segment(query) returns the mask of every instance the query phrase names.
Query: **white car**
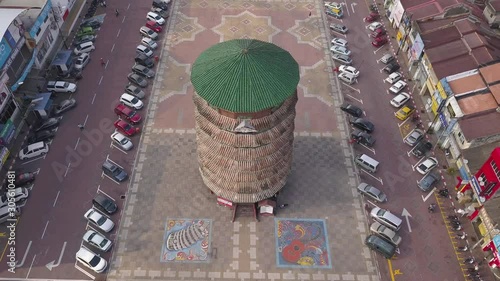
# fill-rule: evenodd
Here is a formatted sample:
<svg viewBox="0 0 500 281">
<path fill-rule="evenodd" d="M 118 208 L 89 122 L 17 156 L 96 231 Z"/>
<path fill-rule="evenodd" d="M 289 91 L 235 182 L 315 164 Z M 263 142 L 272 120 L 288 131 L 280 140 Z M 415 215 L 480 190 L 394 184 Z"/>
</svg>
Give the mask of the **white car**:
<svg viewBox="0 0 500 281">
<path fill-rule="evenodd" d="M 157 40 L 158 38 L 158 33 L 155 32 L 149 28 L 145 26 L 142 26 L 140 29 L 140 34 L 144 37 L 145 37 L 149 38 L 153 40 Z"/>
<path fill-rule="evenodd" d="M 350 74 L 352 76 L 357 78 L 359 76 L 360 72 L 355 68 L 351 66 L 343 65 L 339 66 L 339 72 Z"/>
<path fill-rule="evenodd" d="M 330 49 L 331 52 L 343 55 L 348 56 L 351 54 L 351 51 L 344 47 L 338 46 L 332 46 Z"/>
<path fill-rule="evenodd" d="M 402 75 L 398 72 L 394 72 L 390 74 L 384 81 L 390 83 L 388 84 L 393 84 L 397 82 L 402 79 Z"/>
<path fill-rule="evenodd" d="M 324 5 L 326 8 L 333 9 L 339 9 L 339 10 L 341 9 L 341 5 L 339 3 L 335 2 L 325 2 Z"/>
<path fill-rule="evenodd" d="M 153 50 L 157 48 L 157 43 L 153 40 L 152 39 L 147 37 L 143 37 L 141 40 L 141 44 L 151 49 L 153 49 Z"/>
<path fill-rule="evenodd" d="M 84 216 L 84 217 L 92 223 L 96 225 L 102 230 L 105 232 L 110 232 L 114 227 L 114 223 L 108 218 L 100 213 L 96 210 L 92 208 L 86 212 Z"/>
<path fill-rule="evenodd" d="M 343 72 L 342 71 L 339 75 L 338 73 L 338 78 L 342 81 L 348 84 L 349 85 L 351 85 L 357 82 L 356 78 L 347 73 Z"/>
<path fill-rule="evenodd" d="M 424 175 L 426 174 L 433 169 L 438 165 L 438 163 L 437 159 L 433 157 L 429 157 L 420 164 L 418 165 L 416 169 L 420 174 Z"/>
<path fill-rule="evenodd" d="M 331 42 L 334 46 L 335 45 L 343 47 L 347 47 L 348 43 L 345 39 L 337 38 L 333 38 Z"/>
<path fill-rule="evenodd" d="M 81 70 L 89 63 L 90 59 L 90 55 L 87 53 L 83 53 L 79 55 L 75 62 L 75 69 Z"/>
<path fill-rule="evenodd" d="M 129 107 L 133 108 L 137 110 L 141 109 L 143 106 L 143 102 L 141 101 L 137 98 L 136 97 L 126 93 L 124 93 L 120 98 L 120 102 L 124 104 Z"/>
<path fill-rule="evenodd" d="M 375 31 L 377 29 L 382 27 L 383 26 L 382 23 L 378 22 L 372 22 L 372 23 L 368 25 L 368 29 L 371 31 Z"/>
<path fill-rule="evenodd" d="M 77 55 L 79 55 L 83 53 L 88 53 L 94 50 L 95 50 L 95 45 L 94 47 L 93 42 L 89 41 L 89 42 L 82 43 L 76 46 L 74 50 L 74 54 Z"/>
<path fill-rule="evenodd" d="M 35 143 L 34 143 L 27 146 L 22 149 L 19 153 L 19 158 L 22 160 L 33 158 L 40 156 L 42 156 L 48 153 L 49 149 L 48 145 L 44 142 L 43 141 Z"/>
<path fill-rule="evenodd" d="M 131 140 L 129 138 L 118 132 L 116 132 L 111 135 L 111 138 L 113 142 L 113 143 L 122 149 L 126 151 L 130 150 L 133 148 L 133 144 Z"/>
<path fill-rule="evenodd" d="M 395 107 L 398 108 L 402 106 L 404 104 L 410 99 L 410 95 L 407 93 L 404 92 L 399 94 L 390 101 L 390 104 Z"/>
<path fill-rule="evenodd" d="M 147 15 L 146 20 L 153 21 L 154 21 L 160 25 L 166 24 L 165 23 L 165 19 L 160 16 L 157 14 L 153 12 L 148 12 Z"/>
<path fill-rule="evenodd" d="M 25 199 L 29 197 L 29 192 L 27 188 L 23 187 L 18 187 L 14 189 L 8 189 L 6 193 L 0 197 L 0 208 L 8 205 L 9 201 L 14 202 L 18 202 Z"/>
<path fill-rule="evenodd" d="M 83 240 L 93 246 L 102 251 L 106 252 L 111 248 L 112 244 L 112 242 L 106 238 L 95 231 L 91 230 L 89 230 L 83 235 Z"/>
<path fill-rule="evenodd" d="M 395 94 L 397 94 L 403 90 L 407 85 L 407 83 L 405 82 L 400 80 L 390 87 L 389 91 Z"/>
<path fill-rule="evenodd" d="M 47 90 L 54 93 L 58 92 L 59 93 L 72 93 L 76 92 L 77 88 L 77 84 L 71 83 L 64 81 L 48 81 L 47 86 Z"/>
<path fill-rule="evenodd" d="M 107 266 L 107 261 L 102 258 L 96 254 L 87 249 L 82 247 L 79 250 L 76 254 L 76 260 L 82 263 L 87 267 L 91 269 L 97 273 L 103 273 Z"/>
</svg>

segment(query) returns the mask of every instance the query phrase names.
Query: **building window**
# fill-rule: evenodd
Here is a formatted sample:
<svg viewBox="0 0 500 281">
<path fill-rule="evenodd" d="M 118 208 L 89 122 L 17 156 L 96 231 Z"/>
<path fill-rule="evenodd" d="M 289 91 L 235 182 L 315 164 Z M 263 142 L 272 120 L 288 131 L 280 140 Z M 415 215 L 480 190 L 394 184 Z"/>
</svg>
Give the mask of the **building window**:
<svg viewBox="0 0 500 281">
<path fill-rule="evenodd" d="M 4 124 L 10 119 L 16 108 L 16 106 L 13 99 L 11 97 L 10 100 L 8 104 L 0 115 L 0 124 Z"/>
<path fill-rule="evenodd" d="M 41 29 L 40 27 L 36 33 L 37 38 L 39 34 L 40 34 L 41 30 Z"/>
<path fill-rule="evenodd" d="M 464 144 L 465 142 L 465 138 L 462 133 L 463 132 L 459 132 L 458 131 L 457 136 L 461 144 Z"/>
<path fill-rule="evenodd" d="M 448 112 L 450 113 L 450 117 L 456 117 L 456 114 L 452 106 L 451 105 L 450 103 L 447 107 Z"/>
<path fill-rule="evenodd" d="M 47 21 L 49 18 L 48 14 L 44 21 L 44 23 L 47 22 Z"/>
<path fill-rule="evenodd" d="M 491 166 L 497 177 L 497 179 L 499 179 L 500 181 L 500 170 L 499 170 L 497 165 L 495 161 L 493 159 L 490 163 Z"/>
</svg>

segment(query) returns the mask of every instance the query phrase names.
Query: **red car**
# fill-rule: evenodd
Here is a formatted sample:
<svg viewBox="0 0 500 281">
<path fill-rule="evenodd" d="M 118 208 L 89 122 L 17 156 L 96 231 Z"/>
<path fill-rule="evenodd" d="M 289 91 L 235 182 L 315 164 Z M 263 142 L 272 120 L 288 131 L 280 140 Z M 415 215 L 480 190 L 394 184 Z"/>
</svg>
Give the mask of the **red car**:
<svg viewBox="0 0 500 281">
<path fill-rule="evenodd" d="M 119 104 L 115 107 L 114 111 L 119 117 L 128 121 L 133 124 L 138 124 L 141 120 L 142 119 L 141 115 L 134 110 L 128 107 L 123 104 Z"/>
<path fill-rule="evenodd" d="M 373 39 L 375 40 L 371 42 L 374 47 L 380 47 L 386 44 L 388 41 L 386 37 L 378 37 Z"/>
<path fill-rule="evenodd" d="M 154 21 L 147 21 L 146 23 L 146 27 L 147 27 L 156 32 L 159 33 L 162 31 L 162 27 L 159 25 Z"/>
<path fill-rule="evenodd" d="M 132 136 L 139 132 L 140 130 L 139 128 L 135 127 L 134 127 L 123 120 L 119 119 L 118 120 L 114 122 L 114 124 L 115 128 L 122 132 L 126 135 L 128 136 Z"/>
<path fill-rule="evenodd" d="M 368 16 L 364 18 L 364 21 L 370 23 L 376 21 L 378 18 L 379 20 L 379 14 L 375 12 L 371 12 Z"/>
<path fill-rule="evenodd" d="M 383 28 L 379 28 L 377 29 L 371 33 L 371 37 L 374 38 L 380 37 L 386 34 L 386 32 Z"/>
</svg>

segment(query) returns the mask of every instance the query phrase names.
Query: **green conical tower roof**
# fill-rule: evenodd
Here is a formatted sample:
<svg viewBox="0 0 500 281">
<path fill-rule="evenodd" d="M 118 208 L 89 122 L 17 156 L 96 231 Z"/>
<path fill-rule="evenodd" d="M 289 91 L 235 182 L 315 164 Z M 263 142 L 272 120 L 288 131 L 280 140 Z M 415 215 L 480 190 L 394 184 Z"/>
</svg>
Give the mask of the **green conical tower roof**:
<svg viewBox="0 0 500 281">
<path fill-rule="evenodd" d="M 280 105 L 295 92 L 300 78 L 298 65 L 294 58 L 285 50 L 271 43 L 249 39 L 236 39 L 217 44 L 204 51 L 196 60 L 192 67 L 191 80 L 198 95 L 204 99 L 212 106 L 233 112 L 256 112 Z"/>
</svg>

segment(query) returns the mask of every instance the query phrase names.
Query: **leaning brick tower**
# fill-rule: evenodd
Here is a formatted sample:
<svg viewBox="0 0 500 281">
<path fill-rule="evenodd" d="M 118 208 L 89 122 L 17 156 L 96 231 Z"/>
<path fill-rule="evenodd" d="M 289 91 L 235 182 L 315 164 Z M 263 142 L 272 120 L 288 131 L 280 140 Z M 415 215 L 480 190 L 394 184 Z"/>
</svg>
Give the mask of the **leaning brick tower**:
<svg viewBox="0 0 500 281">
<path fill-rule="evenodd" d="M 235 203 L 254 203 L 273 196 L 285 185 L 287 177 L 291 169 L 294 134 L 295 107 L 297 102 L 297 87 L 299 80 L 299 68 L 297 63 L 288 52 L 273 44 L 252 39 L 237 39 L 217 44 L 207 49 L 197 58 L 192 69 L 191 80 L 195 90 L 194 96 L 196 129 L 198 148 L 199 169 L 205 185 L 216 195 Z"/>
</svg>

